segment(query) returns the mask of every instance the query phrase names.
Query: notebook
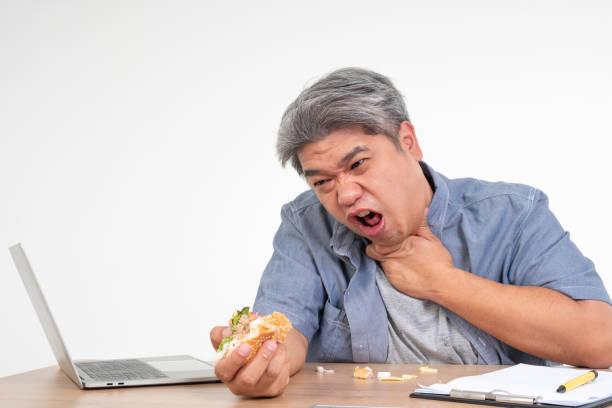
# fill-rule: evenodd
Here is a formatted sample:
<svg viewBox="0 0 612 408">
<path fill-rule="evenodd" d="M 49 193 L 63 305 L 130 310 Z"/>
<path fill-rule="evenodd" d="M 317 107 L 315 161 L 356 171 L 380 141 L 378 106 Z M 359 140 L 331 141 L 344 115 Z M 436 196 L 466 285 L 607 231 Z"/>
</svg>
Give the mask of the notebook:
<svg viewBox="0 0 612 408">
<path fill-rule="evenodd" d="M 457 378 L 445 384 L 434 384 L 416 389 L 410 397 L 450 400 L 454 401 L 503 406 L 523 406 L 527 405 L 540 406 L 601 407 L 612 405 L 612 372 L 598 370 L 597 379 L 564 393 L 557 393 L 557 388 L 571 379 L 585 373 L 590 370 L 562 367 L 553 367 L 519 364 L 514 366 L 480 375 Z"/>
</svg>

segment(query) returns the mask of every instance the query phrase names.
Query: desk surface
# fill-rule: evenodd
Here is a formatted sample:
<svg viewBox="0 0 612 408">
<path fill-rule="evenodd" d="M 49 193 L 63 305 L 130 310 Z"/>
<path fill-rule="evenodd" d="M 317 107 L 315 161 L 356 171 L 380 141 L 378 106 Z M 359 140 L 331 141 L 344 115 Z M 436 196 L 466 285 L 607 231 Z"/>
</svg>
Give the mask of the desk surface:
<svg viewBox="0 0 612 408">
<path fill-rule="evenodd" d="M 314 404 L 358 405 L 416 407 L 449 407 L 457 404 L 426 400 L 414 399 L 407 397 L 417 386 L 418 382 L 425 385 L 448 381 L 457 377 L 486 373 L 503 367 L 494 366 L 431 365 L 439 369 L 438 373 L 418 373 L 418 365 L 397 365 L 375 364 L 370 365 L 374 370 L 391 371 L 393 375 L 411 374 L 418 375 L 418 379 L 396 383 L 354 379 L 352 373 L 356 364 L 324 364 L 325 368 L 332 368 L 337 371 L 333 374 L 319 374 L 314 370 L 318 364 L 308 363 L 294 376 L 282 395 L 275 398 L 251 399 L 235 396 L 222 383 L 126 388 L 82 391 L 69 380 L 57 366 L 48 367 L 0 379 L 0 407 L 127 407 L 131 408 L 146 407 L 308 407 Z M 467 408 L 468 404 L 461 404 L 461 408 Z"/>
</svg>

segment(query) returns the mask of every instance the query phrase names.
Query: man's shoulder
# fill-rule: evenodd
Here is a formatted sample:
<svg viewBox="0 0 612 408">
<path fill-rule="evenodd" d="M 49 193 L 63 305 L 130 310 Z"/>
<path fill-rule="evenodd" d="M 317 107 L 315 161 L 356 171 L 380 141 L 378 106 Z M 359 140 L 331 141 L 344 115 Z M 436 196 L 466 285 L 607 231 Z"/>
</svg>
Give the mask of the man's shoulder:
<svg viewBox="0 0 612 408">
<path fill-rule="evenodd" d="M 456 179 L 446 179 L 449 190 L 449 202 L 457 208 L 465 208 L 480 205 L 489 205 L 491 201 L 502 201 L 523 206 L 530 207 L 537 195 L 542 193 L 534 187 L 524 184 L 498 181 L 494 182 L 473 178 L 458 178 Z"/>
<path fill-rule="evenodd" d="M 282 217 L 291 219 L 294 224 L 300 227 L 308 230 L 315 229 L 324 225 L 331 229 L 337 223 L 329 213 L 325 209 L 318 199 L 315 193 L 311 190 L 306 190 L 291 201 L 283 205 L 282 212 Z"/>
<path fill-rule="evenodd" d="M 315 193 L 311 190 L 306 190 L 300 194 L 295 198 L 291 201 L 285 204 L 285 207 L 287 207 L 293 212 L 298 212 L 305 209 L 309 207 L 322 207 Z"/>
</svg>

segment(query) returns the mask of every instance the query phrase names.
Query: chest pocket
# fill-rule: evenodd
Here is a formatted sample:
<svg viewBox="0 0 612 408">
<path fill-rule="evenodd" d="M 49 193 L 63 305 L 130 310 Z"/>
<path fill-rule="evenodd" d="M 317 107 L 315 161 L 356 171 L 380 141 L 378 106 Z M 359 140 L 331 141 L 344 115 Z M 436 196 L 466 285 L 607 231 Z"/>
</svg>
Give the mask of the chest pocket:
<svg viewBox="0 0 612 408">
<path fill-rule="evenodd" d="M 328 299 L 325 305 L 322 318 L 320 324 L 320 330 L 321 334 L 320 339 L 324 339 L 321 345 L 324 362 L 353 362 L 352 353 L 350 329 L 345 311 L 332 305 Z"/>
</svg>

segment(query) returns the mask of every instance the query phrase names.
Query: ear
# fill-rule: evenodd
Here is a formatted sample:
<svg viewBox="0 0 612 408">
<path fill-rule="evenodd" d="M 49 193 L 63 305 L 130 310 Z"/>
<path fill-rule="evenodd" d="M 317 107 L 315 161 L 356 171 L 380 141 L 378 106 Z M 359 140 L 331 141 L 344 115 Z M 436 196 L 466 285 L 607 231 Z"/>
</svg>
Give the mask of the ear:
<svg viewBox="0 0 612 408">
<path fill-rule="evenodd" d="M 403 149 L 413 157 L 417 161 L 422 161 L 423 155 L 417 140 L 414 129 L 413 125 L 407 121 L 403 121 L 400 125 L 399 133 L 398 135 L 400 143 Z"/>
</svg>

